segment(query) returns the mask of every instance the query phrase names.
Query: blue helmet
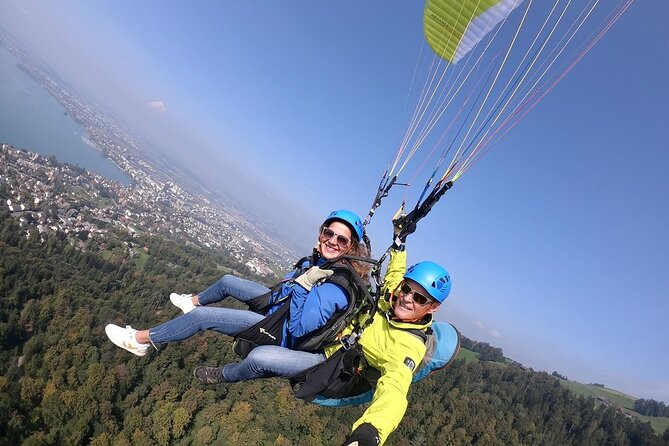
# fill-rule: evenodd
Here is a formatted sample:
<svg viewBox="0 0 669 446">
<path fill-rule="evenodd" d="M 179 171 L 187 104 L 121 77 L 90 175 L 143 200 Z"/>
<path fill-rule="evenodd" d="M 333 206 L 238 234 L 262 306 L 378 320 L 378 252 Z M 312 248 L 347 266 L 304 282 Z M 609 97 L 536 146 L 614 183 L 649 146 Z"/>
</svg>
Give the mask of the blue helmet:
<svg viewBox="0 0 669 446">
<path fill-rule="evenodd" d="M 331 222 L 337 220 L 342 222 L 346 224 L 351 229 L 351 233 L 355 236 L 358 242 L 362 241 L 363 235 L 363 225 L 361 220 L 358 215 L 351 211 L 347 210 L 337 210 L 330 213 L 323 223 L 323 225 L 327 225 Z"/>
<path fill-rule="evenodd" d="M 441 303 L 448 297 L 451 289 L 451 282 L 450 275 L 446 269 L 435 263 L 430 261 L 423 261 L 409 267 L 404 275 L 404 279 L 410 279 L 422 286 L 428 292 L 432 298 Z"/>
</svg>

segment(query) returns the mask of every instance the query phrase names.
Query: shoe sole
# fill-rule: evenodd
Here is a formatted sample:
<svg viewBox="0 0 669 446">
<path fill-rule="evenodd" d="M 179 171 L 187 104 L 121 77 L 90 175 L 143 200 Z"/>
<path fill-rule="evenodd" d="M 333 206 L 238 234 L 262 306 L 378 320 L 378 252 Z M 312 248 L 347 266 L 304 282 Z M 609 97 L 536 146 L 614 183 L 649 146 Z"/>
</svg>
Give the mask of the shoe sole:
<svg viewBox="0 0 669 446">
<path fill-rule="evenodd" d="M 227 382 L 228 381 L 220 380 L 216 380 L 212 381 L 206 380 L 208 381 L 204 381 L 199 377 L 197 375 L 197 370 L 209 368 L 206 366 L 199 366 L 194 369 L 193 372 L 194 377 L 198 380 L 199 383 L 208 385 L 215 384 L 222 384 Z"/>
<path fill-rule="evenodd" d="M 172 304 L 178 308 L 185 314 L 186 314 L 191 311 L 196 307 L 194 306 L 186 311 L 179 301 L 178 303 L 177 300 L 181 296 L 175 293 L 170 294 L 170 300 Z M 174 295 L 177 297 L 172 297 Z"/>
<path fill-rule="evenodd" d="M 125 341 L 121 341 L 117 342 L 117 341 L 113 339 L 109 332 L 107 327 L 105 327 L 105 332 L 108 337 L 113 344 L 139 357 L 143 357 L 147 354 L 147 350 L 141 351 L 131 345 L 126 343 Z"/>
</svg>

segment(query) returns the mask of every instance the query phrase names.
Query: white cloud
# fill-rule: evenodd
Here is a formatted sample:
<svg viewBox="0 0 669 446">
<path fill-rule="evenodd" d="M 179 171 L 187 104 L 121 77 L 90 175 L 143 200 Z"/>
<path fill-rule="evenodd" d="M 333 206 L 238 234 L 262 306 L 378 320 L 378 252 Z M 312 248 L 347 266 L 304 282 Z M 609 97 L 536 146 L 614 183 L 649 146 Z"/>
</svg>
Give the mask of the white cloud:
<svg viewBox="0 0 669 446">
<path fill-rule="evenodd" d="M 487 340 L 491 337 L 495 339 L 498 339 L 502 337 L 502 334 L 497 330 L 489 328 L 481 321 L 475 321 L 474 324 L 483 334 L 483 335 Z"/>
<path fill-rule="evenodd" d="M 164 113 L 168 110 L 167 109 L 165 105 L 162 101 L 152 101 L 147 104 L 148 107 L 153 110 L 159 113 Z"/>
</svg>

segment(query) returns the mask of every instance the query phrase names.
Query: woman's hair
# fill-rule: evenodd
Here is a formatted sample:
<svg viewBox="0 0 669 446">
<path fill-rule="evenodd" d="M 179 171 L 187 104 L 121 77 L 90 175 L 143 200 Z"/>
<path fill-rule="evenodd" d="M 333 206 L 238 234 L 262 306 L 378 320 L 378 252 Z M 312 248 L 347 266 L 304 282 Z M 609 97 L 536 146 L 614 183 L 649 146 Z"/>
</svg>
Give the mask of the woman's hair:
<svg viewBox="0 0 669 446">
<path fill-rule="evenodd" d="M 354 235 L 351 239 L 351 246 L 348 250 L 345 255 L 351 255 L 353 256 L 369 258 L 369 252 L 364 242 L 362 241 L 358 241 Z M 354 260 L 350 260 L 351 264 L 356 272 L 359 274 L 362 279 L 367 280 L 373 265 L 368 262 Z M 319 228 L 319 234 L 321 233 L 325 225 L 321 225 Z M 337 262 L 340 263 L 347 263 L 347 260 L 342 259 Z M 319 243 L 320 241 L 320 234 L 319 236 Z"/>
<path fill-rule="evenodd" d="M 353 267 L 360 276 L 362 278 L 366 280 L 368 279 L 372 267 L 372 263 L 354 260 L 350 260 Z M 369 253 L 367 248 L 363 242 L 358 242 L 353 239 L 352 246 L 346 254 L 356 256 L 362 257 L 369 258 Z"/>
</svg>

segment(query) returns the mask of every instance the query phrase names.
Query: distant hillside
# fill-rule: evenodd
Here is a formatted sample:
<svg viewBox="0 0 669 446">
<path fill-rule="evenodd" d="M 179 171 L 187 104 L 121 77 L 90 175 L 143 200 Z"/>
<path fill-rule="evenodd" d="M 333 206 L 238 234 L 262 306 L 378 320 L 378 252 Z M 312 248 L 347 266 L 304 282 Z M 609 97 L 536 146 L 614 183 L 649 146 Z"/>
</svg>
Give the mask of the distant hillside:
<svg viewBox="0 0 669 446">
<path fill-rule="evenodd" d="M 601 385 L 591 384 L 585 384 L 566 379 L 554 377 L 560 384 L 573 392 L 577 395 L 593 399 L 595 404 L 606 407 L 611 407 L 619 410 L 628 416 L 632 416 L 641 421 L 650 423 L 656 433 L 661 434 L 669 429 L 669 417 L 655 417 L 645 416 L 640 414 L 634 410 L 634 404 L 637 398 L 623 393 L 616 390 L 607 388 Z M 459 356 L 468 362 L 479 361 L 482 354 L 462 347 Z M 478 347 L 485 353 L 491 348 L 487 343 L 474 342 L 465 338 L 463 344 Z M 517 363 L 507 358 L 504 365 L 508 367 L 518 366 Z M 496 363 L 501 365 L 501 361 Z"/>
<path fill-rule="evenodd" d="M 576 394 L 594 398 L 599 404 L 606 405 L 610 405 L 622 409 L 624 413 L 628 414 L 651 424 L 657 433 L 662 433 L 669 429 L 669 417 L 650 417 L 642 415 L 633 410 L 634 404 L 636 398 L 615 390 L 596 385 L 579 383 L 574 381 L 566 380 L 560 380 L 561 384 L 575 392 Z"/>
<path fill-rule="evenodd" d="M 275 379 L 216 386 L 202 386 L 191 377 L 194 366 L 236 361 L 229 338 L 215 333 L 200 334 L 184 342 L 163 345 L 140 359 L 110 344 L 104 333 L 104 325 L 111 322 L 145 328 L 180 315 L 167 301 L 170 291 L 197 292 L 219 278 L 224 271 L 243 269 L 234 260 L 153 237 L 127 238 L 101 252 L 82 251 L 54 235 L 41 238 L 36 230 L 28 238 L 7 211 L 0 208 L 0 445 L 85 445 L 100 446 L 141 445 L 287 445 L 339 446 L 364 408 L 358 407 L 335 409 L 315 406 L 295 399 L 286 381 Z M 669 431 L 660 436 L 648 425 L 567 389 L 553 376 L 495 362 L 477 360 L 474 354 L 463 350 L 462 357 L 445 370 L 411 387 L 408 413 L 388 442 L 388 446 L 467 445 L 586 445 L 669 445 Z"/>
</svg>

